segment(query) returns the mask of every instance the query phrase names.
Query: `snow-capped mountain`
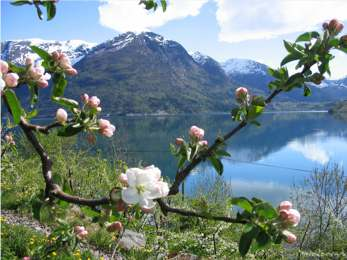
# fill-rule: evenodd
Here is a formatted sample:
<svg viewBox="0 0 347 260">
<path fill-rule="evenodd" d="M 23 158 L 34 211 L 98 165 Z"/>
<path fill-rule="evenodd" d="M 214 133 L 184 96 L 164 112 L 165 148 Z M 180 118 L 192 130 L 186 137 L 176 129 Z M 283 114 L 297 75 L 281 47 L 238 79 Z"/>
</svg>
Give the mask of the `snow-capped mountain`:
<svg viewBox="0 0 347 260">
<path fill-rule="evenodd" d="M 83 41 L 79 40 L 59 41 L 46 40 L 38 39 L 27 39 L 23 40 L 19 40 L 7 41 L 1 43 L 1 57 L 2 59 L 11 61 L 17 64 L 24 64 L 26 56 L 29 54 L 35 59 L 39 57 L 30 50 L 30 45 L 34 45 L 39 47 L 51 53 L 52 51 L 60 50 L 67 54 L 73 64 L 77 62 L 85 56 L 96 44 Z"/>
<path fill-rule="evenodd" d="M 177 47 L 181 45 L 174 41 L 168 40 L 162 36 L 151 32 L 145 32 L 139 33 L 127 32 L 120 35 L 112 39 L 98 45 L 93 49 L 93 53 L 96 53 L 111 49 L 114 51 L 120 50 L 132 44 L 139 45 L 148 43 L 152 43 L 159 46 L 166 47 Z"/>
<path fill-rule="evenodd" d="M 246 59 L 242 59 L 234 58 L 235 59 L 230 59 L 225 62 L 221 63 L 221 65 L 224 70 L 228 75 L 235 74 L 249 74 L 251 73 L 261 75 L 267 75 L 267 66 L 264 64 L 257 62 L 253 60 Z"/>
</svg>

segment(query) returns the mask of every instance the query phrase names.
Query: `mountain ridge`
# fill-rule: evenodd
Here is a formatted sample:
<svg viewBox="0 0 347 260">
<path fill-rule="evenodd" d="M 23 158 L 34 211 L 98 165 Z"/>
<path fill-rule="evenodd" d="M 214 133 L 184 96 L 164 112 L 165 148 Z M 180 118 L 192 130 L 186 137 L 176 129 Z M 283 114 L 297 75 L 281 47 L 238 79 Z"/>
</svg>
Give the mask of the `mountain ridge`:
<svg viewBox="0 0 347 260">
<path fill-rule="evenodd" d="M 234 58 L 220 63 L 209 56 L 198 52 L 190 53 L 178 42 L 166 39 L 162 36 L 151 32 L 134 33 L 128 32 L 117 36 L 105 42 L 96 45 L 76 40 L 60 42 L 56 41 L 46 41 L 38 39 L 22 40 L 17 42 L 9 41 L 1 44 L 2 55 L 4 59 L 11 57 L 18 63 L 24 63 L 24 54 L 29 53 L 29 45 L 33 42 L 38 42 L 40 47 L 50 51 L 60 49 L 67 50 L 67 54 L 72 60 L 75 66 L 79 71 L 79 75 L 71 80 L 66 93 L 78 99 L 80 94 L 85 92 L 99 96 L 109 110 L 116 111 L 121 114 L 136 113 L 186 113 L 209 112 L 228 112 L 233 105 L 233 90 L 240 85 L 249 87 L 252 93 L 266 95 L 270 92 L 266 86 L 272 79 L 267 73 L 267 65 L 251 60 Z M 308 98 L 303 97 L 302 89 L 296 89 L 292 92 L 283 94 L 278 100 L 288 102 L 334 102 L 347 98 L 347 77 L 340 80 L 324 80 L 322 88 L 313 87 L 313 96 Z"/>
</svg>

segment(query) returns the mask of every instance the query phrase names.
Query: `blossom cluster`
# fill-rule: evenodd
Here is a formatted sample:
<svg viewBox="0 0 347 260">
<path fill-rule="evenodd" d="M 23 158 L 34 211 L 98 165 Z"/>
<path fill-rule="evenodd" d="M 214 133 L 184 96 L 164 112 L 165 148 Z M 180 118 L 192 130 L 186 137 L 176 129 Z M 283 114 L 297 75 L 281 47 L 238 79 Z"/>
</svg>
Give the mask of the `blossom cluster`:
<svg viewBox="0 0 347 260">
<path fill-rule="evenodd" d="M 19 77 L 17 73 L 15 73 L 9 72 L 9 67 L 8 63 L 2 60 L 0 60 L 0 91 L 1 91 L 6 87 L 16 87 L 18 84 Z"/>
<path fill-rule="evenodd" d="M 297 239 L 297 238 L 294 234 L 287 230 L 288 227 L 294 227 L 298 225 L 301 217 L 299 212 L 295 209 L 292 208 L 293 204 L 289 201 L 285 201 L 281 202 L 278 208 L 279 213 L 282 226 L 285 228 L 282 232 L 285 238 L 288 243 L 295 243 Z"/>
<path fill-rule="evenodd" d="M 144 212 L 148 212 L 150 210 L 154 208 L 155 204 L 153 200 L 167 196 L 169 192 L 169 188 L 168 183 L 163 181 L 161 177 L 161 173 L 160 169 L 152 165 L 141 169 L 143 168 L 130 168 L 124 173 L 120 175 L 119 180 L 124 186 L 121 192 L 121 197 L 124 202 L 128 204 L 138 204 Z"/>
<path fill-rule="evenodd" d="M 31 57 L 27 57 L 26 60 L 27 71 L 26 76 L 27 81 L 31 82 L 36 83 L 38 87 L 44 88 L 48 87 L 48 82 L 51 78 L 51 76 L 49 73 L 45 73 L 45 69 L 42 65 L 42 61 L 40 61 L 34 62 L 34 61 Z"/>
<path fill-rule="evenodd" d="M 189 135 L 191 139 L 194 143 L 196 142 L 201 146 L 208 146 L 208 142 L 207 140 L 203 140 L 205 133 L 204 129 L 198 127 L 194 125 L 190 127 L 189 134 Z M 183 138 L 176 138 L 175 143 L 176 145 L 180 146 L 185 143 Z"/>
<path fill-rule="evenodd" d="M 54 60 L 56 65 L 60 68 L 67 74 L 71 76 L 74 76 L 78 74 L 77 70 L 72 67 L 71 62 L 68 56 L 60 51 L 55 51 L 51 53 L 53 60 Z"/>
</svg>

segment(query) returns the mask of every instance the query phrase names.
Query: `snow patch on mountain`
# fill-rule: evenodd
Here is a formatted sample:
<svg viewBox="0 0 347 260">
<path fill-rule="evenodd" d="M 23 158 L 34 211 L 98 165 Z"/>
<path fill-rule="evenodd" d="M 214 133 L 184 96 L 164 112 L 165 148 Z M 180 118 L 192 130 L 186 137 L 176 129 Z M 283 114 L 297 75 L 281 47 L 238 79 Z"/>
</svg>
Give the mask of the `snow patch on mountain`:
<svg viewBox="0 0 347 260">
<path fill-rule="evenodd" d="M 252 60 L 233 58 L 235 59 L 230 59 L 223 63 L 221 63 L 221 65 L 224 70 L 228 75 L 233 74 L 257 74 L 266 75 L 267 73 L 267 66 L 265 65 Z"/>
<path fill-rule="evenodd" d="M 29 55 L 35 59 L 39 58 L 38 54 L 33 53 L 30 47 L 32 45 L 37 46 L 45 50 L 50 53 L 59 50 L 67 54 L 70 59 L 72 64 L 76 63 L 84 57 L 96 44 L 80 40 L 57 41 L 51 40 L 46 40 L 35 38 L 32 39 L 14 40 L 2 42 L 1 45 L 1 55 L 2 59 L 10 61 L 14 63 L 23 65 L 27 56 Z"/>
<path fill-rule="evenodd" d="M 194 60 L 196 62 L 199 64 L 203 65 L 210 59 L 212 59 L 208 56 L 203 54 L 198 51 L 194 52 L 191 52 L 189 53 L 190 55 Z"/>
</svg>

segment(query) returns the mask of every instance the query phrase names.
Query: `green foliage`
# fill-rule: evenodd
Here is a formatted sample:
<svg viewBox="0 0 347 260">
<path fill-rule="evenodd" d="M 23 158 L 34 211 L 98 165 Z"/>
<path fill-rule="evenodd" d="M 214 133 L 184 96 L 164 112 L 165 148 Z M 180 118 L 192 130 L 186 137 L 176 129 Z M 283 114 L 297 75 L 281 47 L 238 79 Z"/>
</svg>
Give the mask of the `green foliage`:
<svg viewBox="0 0 347 260">
<path fill-rule="evenodd" d="M 141 0 L 140 3 L 141 5 L 142 3 L 145 7 L 145 9 L 149 10 L 153 9 L 155 12 L 158 7 L 159 3 L 159 1 L 155 0 Z M 165 0 L 160 0 L 160 4 L 162 8 L 163 12 L 165 12 L 167 7 L 167 1 Z"/>
<path fill-rule="evenodd" d="M 34 5 L 36 9 L 38 17 L 41 21 L 43 18 L 43 13 L 41 9 L 41 6 L 46 9 L 47 17 L 47 21 L 51 20 L 55 17 L 56 13 L 56 2 L 52 0 L 34 0 L 36 1 L 28 0 L 14 0 L 10 3 L 15 6 L 28 5 Z"/>
<path fill-rule="evenodd" d="M 10 89 L 6 89 L 4 92 L 4 94 L 6 97 L 7 102 L 9 106 L 15 124 L 18 124 L 20 121 L 21 117 L 23 113 L 23 110 L 21 106 L 20 102 L 17 97 L 14 91 Z"/>
</svg>

